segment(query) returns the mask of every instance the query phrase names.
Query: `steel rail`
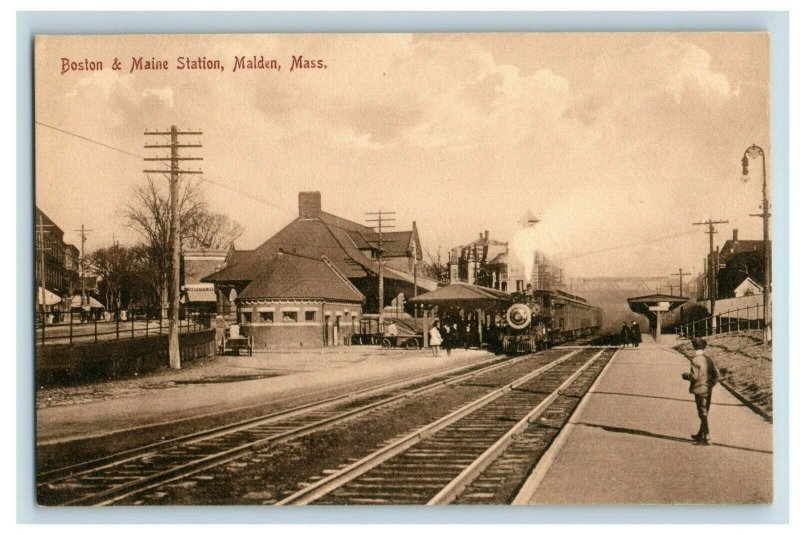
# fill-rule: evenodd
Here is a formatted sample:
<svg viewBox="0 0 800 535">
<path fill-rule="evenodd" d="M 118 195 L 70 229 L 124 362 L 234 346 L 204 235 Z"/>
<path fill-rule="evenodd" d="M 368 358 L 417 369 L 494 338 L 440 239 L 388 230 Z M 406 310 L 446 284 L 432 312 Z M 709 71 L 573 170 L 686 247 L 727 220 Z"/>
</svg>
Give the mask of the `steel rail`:
<svg viewBox="0 0 800 535">
<path fill-rule="evenodd" d="M 604 348 L 599 351 L 521 419 L 499 439 L 432 498 L 428 501 L 426 505 L 437 505 L 450 503 L 495 460 L 503 453 L 512 442 L 515 435 L 521 431 L 537 418 L 590 366 L 608 349 Z"/>
<path fill-rule="evenodd" d="M 376 408 L 438 388 L 462 381 L 509 366 L 517 362 L 516 359 L 501 358 L 492 360 L 490 365 L 453 377 L 446 377 L 439 381 L 408 391 L 332 416 L 262 438 L 244 443 L 238 446 L 180 464 L 153 474 L 143 476 L 106 489 L 61 503 L 60 505 L 75 505 L 86 504 L 107 505 L 131 495 L 177 480 L 231 461 L 269 443 L 278 443 L 296 439 L 317 431 L 332 424 L 339 423 L 364 414 Z M 283 414 L 280 418 L 260 417 L 245 425 L 239 423 L 224 427 L 234 427 L 217 432 L 213 431 L 204 431 L 193 435 L 190 441 L 185 436 L 178 446 L 186 445 L 256 427 L 274 420 L 280 421 L 301 414 L 342 403 L 377 394 L 384 390 L 399 389 L 432 376 L 424 374 L 414 380 L 401 380 L 391 388 L 381 385 L 357 396 L 350 394 L 338 397 L 333 403 L 315 404 L 293 414 Z M 133 461 L 146 456 L 145 453 L 131 458 L 112 463 L 107 466 L 87 470 L 82 474 L 89 474 L 95 471 Z M 477 365 L 473 364 L 455 367 L 435 374 L 435 376 L 445 375 Z M 62 481 L 82 475 L 80 472 L 61 479 Z"/>
<path fill-rule="evenodd" d="M 570 434 L 576 422 L 581 416 L 591 398 L 598 388 L 620 350 L 618 347 L 603 369 L 594 380 L 583 397 L 542 456 L 517 492 L 512 501 L 511 505 L 521 505 L 530 504 L 535 493 Z"/>
<path fill-rule="evenodd" d="M 364 473 L 407 450 L 422 440 L 474 412 L 519 386 L 538 376 L 579 353 L 582 350 L 574 350 L 566 355 L 523 376 L 497 389 L 435 421 L 391 443 L 377 451 L 278 501 L 275 505 L 285 505 L 289 504 L 306 505 L 328 494 Z"/>
<path fill-rule="evenodd" d="M 468 364 L 440 370 L 433 374 L 424 373 L 403 379 L 369 387 L 353 392 L 342 394 L 267 414 L 242 420 L 158 442 L 118 452 L 92 460 L 42 472 L 37 475 L 37 486 L 51 484 L 95 470 L 112 467 L 119 464 L 137 459 L 144 455 L 181 444 L 186 444 L 226 432 L 232 432 L 275 420 L 301 415 L 305 413 L 361 398 L 379 394 L 386 391 L 408 387 L 420 381 L 454 373 L 487 363 L 487 371 L 492 371 L 497 364 L 507 365 L 511 363 L 508 358 L 498 357 L 482 362 Z M 265 403 L 240 408 L 242 410 L 255 409 Z M 278 403 L 285 400 L 279 400 L 271 403 Z M 225 412 L 208 415 L 215 416 Z"/>
</svg>

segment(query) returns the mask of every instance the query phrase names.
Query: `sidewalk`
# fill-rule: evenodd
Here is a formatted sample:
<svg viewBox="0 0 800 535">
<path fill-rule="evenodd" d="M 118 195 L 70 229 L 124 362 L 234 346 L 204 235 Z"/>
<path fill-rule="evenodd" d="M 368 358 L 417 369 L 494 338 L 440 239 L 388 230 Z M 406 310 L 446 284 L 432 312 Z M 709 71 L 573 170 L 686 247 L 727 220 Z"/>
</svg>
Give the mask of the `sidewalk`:
<svg viewBox="0 0 800 535">
<path fill-rule="evenodd" d="M 362 387 L 411 377 L 424 373 L 493 358 L 494 354 L 476 350 L 454 350 L 450 358 L 432 358 L 430 351 L 385 350 L 368 346 L 343 346 L 338 348 L 278 353 L 256 353 L 251 357 L 219 357 L 203 369 L 198 367 L 166 371 L 158 375 L 118 382 L 116 397 L 113 389 L 100 399 L 36 409 L 37 445 L 54 445 L 67 441 L 100 437 L 145 426 L 162 426 L 169 422 L 244 408 L 255 404 L 274 403 L 275 407 L 292 406 Z"/>
<path fill-rule="evenodd" d="M 657 345 L 647 336 L 641 347 L 620 350 L 583 404 L 554 444 L 557 449 L 550 464 L 543 461 L 532 474 L 527 495 L 528 504 L 715 503 L 719 504 L 770 503 L 772 499 L 772 426 L 741 403 L 721 385 L 714 389 L 710 414 L 711 447 L 695 445 L 689 437 L 699 428 L 694 400 L 680 374 L 689 368 L 688 360 L 667 345 Z"/>
</svg>

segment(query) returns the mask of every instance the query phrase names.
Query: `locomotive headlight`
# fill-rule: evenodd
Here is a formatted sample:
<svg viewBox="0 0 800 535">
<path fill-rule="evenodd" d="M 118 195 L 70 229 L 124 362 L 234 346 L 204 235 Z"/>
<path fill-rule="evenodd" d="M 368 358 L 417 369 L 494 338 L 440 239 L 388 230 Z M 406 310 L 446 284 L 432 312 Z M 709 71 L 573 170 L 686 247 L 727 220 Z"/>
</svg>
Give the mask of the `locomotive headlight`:
<svg viewBox="0 0 800 535">
<path fill-rule="evenodd" d="M 509 308 L 506 314 L 506 320 L 509 326 L 515 329 L 523 329 L 530 324 L 532 315 L 528 306 L 522 303 L 516 303 Z"/>
</svg>

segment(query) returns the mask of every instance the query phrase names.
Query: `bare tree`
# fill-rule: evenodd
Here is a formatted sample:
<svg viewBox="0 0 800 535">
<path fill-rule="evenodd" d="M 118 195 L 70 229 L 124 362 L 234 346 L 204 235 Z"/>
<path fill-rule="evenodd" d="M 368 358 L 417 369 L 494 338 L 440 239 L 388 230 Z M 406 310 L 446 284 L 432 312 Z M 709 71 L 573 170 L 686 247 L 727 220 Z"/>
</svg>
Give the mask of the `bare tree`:
<svg viewBox="0 0 800 535">
<path fill-rule="evenodd" d="M 157 186 L 154 179 L 149 177 L 147 183 L 142 186 L 133 186 L 133 199 L 123 213 L 129 224 L 143 239 L 147 252 L 147 260 L 152 270 L 153 282 L 159 290 L 159 302 L 162 309 L 166 310 L 168 303 L 168 289 L 172 279 L 171 236 L 171 212 L 168 194 L 163 193 Z M 197 184 L 189 180 L 184 180 L 180 191 L 179 208 L 181 223 L 181 241 L 196 232 L 195 222 L 203 220 L 200 215 L 206 211 L 206 206 Z"/>
<path fill-rule="evenodd" d="M 195 220 L 191 224 L 184 243 L 188 248 L 209 249 L 229 249 L 237 239 L 245 232 L 242 226 L 224 214 L 205 211 L 197 211 Z"/>
<path fill-rule="evenodd" d="M 429 251 L 426 252 L 427 259 L 424 263 L 423 268 L 424 272 L 430 277 L 439 282 L 444 283 L 449 282 L 449 268 L 448 264 L 442 257 L 441 247 L 438 247 L 435 254 L 434 254 Z"/>
</svg>

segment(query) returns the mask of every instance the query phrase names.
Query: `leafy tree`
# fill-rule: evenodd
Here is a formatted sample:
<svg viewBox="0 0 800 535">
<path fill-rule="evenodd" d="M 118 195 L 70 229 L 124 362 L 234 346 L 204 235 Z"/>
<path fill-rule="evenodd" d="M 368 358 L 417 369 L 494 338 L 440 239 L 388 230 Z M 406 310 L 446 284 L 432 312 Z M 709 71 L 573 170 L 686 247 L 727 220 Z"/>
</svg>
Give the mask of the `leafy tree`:
<svg viewBox="0 0 800 535">
<path fill-rule="evenodd" d="M 480 266 L 477 270 L 475 274 L 475 285 L 491 288 L 493 281 L 492 272 L 488 270 L 485 266 Z"/>
<path fill-rule="evenodd" d="M 98 288 L 109 310 L 114 311 L 129 307 L 135 304 L 142 305 L 150 305 L 158 303 L 158 294 L 152 284 L 152 270 L 148 269 L 146 259 L 148 252 L 144 246 L 124 247 L 116 245 L 110 247 L 98 249 L 89 256 L 88 261 L 92 271 L 98 276 Z"/>
</svg>

